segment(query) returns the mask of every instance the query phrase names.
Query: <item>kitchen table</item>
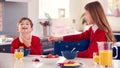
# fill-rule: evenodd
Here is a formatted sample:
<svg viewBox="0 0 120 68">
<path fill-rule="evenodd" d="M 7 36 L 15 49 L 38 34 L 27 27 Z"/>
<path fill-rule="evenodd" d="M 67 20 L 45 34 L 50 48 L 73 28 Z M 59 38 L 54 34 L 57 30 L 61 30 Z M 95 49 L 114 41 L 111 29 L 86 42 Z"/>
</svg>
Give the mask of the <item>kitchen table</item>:
<svg viewBox="0 0 120 68">
<path fill-rule="evenodd" d="M 25 57 L 24 57 L 23 61 L 17 61 L 14 56 L 13 54 L 9 53 L 0 53 L 0 68 L 59 68 L 61 67 L 57 66 L 57 63 L 51 64 L 45 64 L 41 62 L 33 62 L 32 60 L 37 57 L 40 57 L 40 55 L 29 55 Z M 90 58 L 75 58 L 74 61 L 79 62 L 83 64 L 83 65 L 79 67 L 81 68 L 100 68 L 99 65 L 93 63 L 93 60 Z M 120 67 L 120 60 L 113 60 L 113 67 L 111 68 L 116 68 Z M 58 62 L 62 62 L 67 60 L 63 57 L 60 57 Z M 50 62 L 52 61 L 48 61 L 46 62 Z"/>
</svg>

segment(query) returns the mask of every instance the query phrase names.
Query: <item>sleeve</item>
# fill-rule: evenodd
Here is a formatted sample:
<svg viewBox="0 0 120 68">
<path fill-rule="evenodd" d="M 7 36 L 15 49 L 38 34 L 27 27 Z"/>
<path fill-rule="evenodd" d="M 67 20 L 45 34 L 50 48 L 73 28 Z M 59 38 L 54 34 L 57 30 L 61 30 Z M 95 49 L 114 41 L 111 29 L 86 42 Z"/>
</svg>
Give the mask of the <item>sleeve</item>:
<svg viewBox="0 0 120 68">
<path fill-rule="evenodd" d="M 14 49 L 15 50 L 13 46 L 11 46 L 11 53 L 14 53 Z"/>
<path fill-rule="evenodd" d="M 85 30 L 87 31 L 80 33 L 82 34 L 69 35 L 63 37 L 63 41 L 70 42 L 77 42 L 83 40 L 89 39 L 91 31 L 91 29 L 90 27 L 89 30 Z"/>
<path fill-rule="evenodd" d="M 18 48 L 19 46 L 19 44 L 18 39 L 14 39 L 11 44 L 11 53 L 14 53 L 14 50 Z"/>
<path fill-rule="evenodd" d="M 86 51 L 79 52 L 77 55 L 77 57 L 81 57 L 82 59 L 82 57 L 85 58 L 89 58 L 88 54 L 88 50 L 84 50 Z"/>
</svg>

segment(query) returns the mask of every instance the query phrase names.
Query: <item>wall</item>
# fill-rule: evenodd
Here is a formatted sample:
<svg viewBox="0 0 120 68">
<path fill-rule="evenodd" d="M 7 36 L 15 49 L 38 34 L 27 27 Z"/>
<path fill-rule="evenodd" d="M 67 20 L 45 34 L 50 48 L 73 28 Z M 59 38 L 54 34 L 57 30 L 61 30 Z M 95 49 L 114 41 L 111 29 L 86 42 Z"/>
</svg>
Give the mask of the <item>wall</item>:
<svg viewBox="0 0 120 68">
<path fill-rule="evenodd" d="M 33 22 L 34 27 L 33 25 L 33 30 L 32 34 L 38 36 L 42 36 L 42 31 L 43 33 L 42 29 L 42 26 L 40 26 L 38 16 L 39 16 L 38 11 L 39 11 L 38 7 L 39 9 L 38 5 L 39 6 L 38 2 L 40 1 L 37 0 L 30 0 L 28 3 L 28 17 L 31 18 L 31 19 Z"/>
<path fill-rule="evenodd" d="M 29 3 L 27 4 L 28 3 L 16 2 L 6 2 L 4 3 L 3 18 L 3 30 L 4 31 L 0 32 L 0 34 L 18 34 L 16 30 L 17 26 L 16 28 L 16 24 L 21 17 L 23 16 L 27 16 L 32 19 L 32 20 L 34 24 L 33 30 L 32 34 L 37 35 L 35 36 L 43 37 L 43 31 L 42 26 L 38 23 L 41 21 L 45 21 L 43 20 L 38 19 L 38 0 L 31 0 L 27 2 Z M 76 31 L 83 30 L 83 25 L 81 23 L 80 17 L 83 12 L 84 12 L 84 8 L 85 4 L 86 4 L 91 1 L 95 1 L 93 0 L 70 0 L 70 18 L 66 19 L 54 19 L 51 21 L 52 25 L 52 31 L 54 35 L 56 31 L 57 34 L 57 31 L 61 30 L 56 27 L 65 25 L 66 26 L 64 31 L 66 31 L 66 33 L 74 33 Z M 107 16 L 109 23 L 110 21 L 110 26 L 111 26 L 113 30 L 120 30 L 120 29 L 119 25 L 116 24 L 119 24 L 120 18 L 120 17 L 117 17 Z M 75 23 L 73 23 L 73 19 L 75 19 Z"/>
<path fill-rule="evenodd" d="M 52 22 L 52 33 L 55 34 L 53 33 L 59 31 L 59 28 L 58 30 L 57 26 L 61 26 L 66 25 L 66 27 L 69 27 L 65 30 L 63 31 L 69 31 L 69 32 L 73 30 L 77 31 L 82 30 L 83 30 L 83 24 L 82 26 L 80 17 L 84 11 L 84 6 L 89 2 L 94 1 L 96 0 L 70 0 L 70 18 L 66 19 L 52 19 L 51 24 Z M 30 17 L 34 23 L 34 29 L 32 33 L 32 34 L 36 35 L 40 37 L 43 37 L 43 31 L 42 26 L 38 23 L 41 21 L 45 21 L 43 20 L 38 19 L 38 7 L 39 9 L 38 4 L 39 1 L 37 0 L 30 0 L 28 4 L 28 17 Z M 116 25 L 119 23 L 120 19 L 115 17 L 111 17 L 109 16 L 107 17 L 109 22 L 110 22 L 110 26 L 111 26 L 113 30 L 120 30 L 119 27 L 120 29 L 119 25 Z M 75 23 L 73 23 L 73 19 L 75 19 Z M 107 4 L 103 3 L 102 5 L 106 5 Z M 100 0 L 98 1 L 102 1 L 104 2 L 104 0 Z M 105 7 L 104 10 L 106 10 Z"/>
<path fill-rule="evenodd" d="M 83 0 L 70 0 L 70 18 L 66 19 L 52 19 L 51 24 L 52 22 L 52 29 L 58 31 L 55 29 L 59 29 L 54 27 L 59 26 L 61 26 L 66 25 L 69 29 L 70 31 L 72 27 L 72 30 L 74 27 L 75 30 L 79 30 L 83 28 L 80 23 L 80 17 L 83 12 L 83 10 L 81 10 L 81 7 L 85 6 L 84 5 L 83 1 L 84 2 L 86 1 Z M 38 7 L 39 9 L 38 4 L 39 1 L 37 0 L 32 0 L 28 2 L 28 9 L 29 13 L 28 11 L 28 17 L 30 17 L 34 23 L 34 25 L 33 29 L 34 29 L 32 33 L 32 34 L 42 37 L 43 35 L 42 29 L 43 30 L 41 25 L 37 22 L 42 21 L 44 21 L 39 19 L 38 18 Z M 73 19 L 75 19 L 75 23 L 73 23 Z M 79 25 L 81 26 L 76 26 Z"/>
<path fill-rule="evenodd" d="M 0 34 L 10 34 L 13 35 L 11 34 L 16 35 L 18 34 L 17 31 L 17 23 L 20 18 L 24 16 L 28 16 L 28 4 L 27 3 L 23 3 L 11 2 L 4 2 L 3 9 L 3 30 L 4 31 L 0 32 Z"/>
<path fill-rule="evenodd" d="M 107 16 L 109 23 L 113 31 L 117 31 L 120 32 L 120 24 L 119 26 L 120 22 L 120 17 L 108 16 Z"/>
</svg>

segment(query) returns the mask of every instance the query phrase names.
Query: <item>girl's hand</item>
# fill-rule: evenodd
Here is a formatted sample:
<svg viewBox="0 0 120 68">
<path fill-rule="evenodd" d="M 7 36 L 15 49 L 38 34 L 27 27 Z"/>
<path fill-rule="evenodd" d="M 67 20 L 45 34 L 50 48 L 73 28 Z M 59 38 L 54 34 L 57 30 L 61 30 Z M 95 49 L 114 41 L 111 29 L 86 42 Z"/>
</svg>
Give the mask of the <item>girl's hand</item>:
<svg viewBox="0 0 120 68">
<path fill-rule="evenodd" d="M 48 41 L 52 42 L 50 41 L 58 41 L 63 40 L 63 37 L 59 37 L 51 36 L 47 36 L 48 40 Z"/>
<path fill-rule="evenodd" d="M 48 40 L 48 41 L 53 42 L 51 41 L 55 41 L 54 36 L 47 36 Z"/>
</svg>

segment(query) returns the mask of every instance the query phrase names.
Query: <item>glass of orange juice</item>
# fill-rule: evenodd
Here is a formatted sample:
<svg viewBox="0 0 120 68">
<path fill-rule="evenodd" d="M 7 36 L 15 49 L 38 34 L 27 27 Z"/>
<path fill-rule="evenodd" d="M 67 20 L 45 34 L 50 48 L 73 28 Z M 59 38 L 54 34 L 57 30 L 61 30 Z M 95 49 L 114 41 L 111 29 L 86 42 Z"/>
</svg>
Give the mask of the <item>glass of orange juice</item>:
<svg viewBox="0 0 120 68">
<path fill-rule="evenodd" d="M 112 51 L 110 50 L 102 50 L 100 51 L 99 52 L 100 62 L 99 63 L 104 66 L 111 66 L 112 64 Z"/>
<path fill-rule="evenodd" d="M 15 49 L 15 50 L 14 54 L 15 58 L 19 60 L 19 59 L 22 60 L 24 56 L 24 50 L 22 49 Z"/>
<path fill-rule="evenodd" d="M 93 60 L 95 64 L 99 64 L 99 56 L 97 52 L 94 52 L 93 55 Z"/>
<path fill-rule="evenodd" d="M 113 43 L 111 42 L 96 42 L 98 43 L 99 55 L 99 62 L 100 66 L 109 67 L 113 66 L 112 65 L 112 51 Z"/>
</svg>

